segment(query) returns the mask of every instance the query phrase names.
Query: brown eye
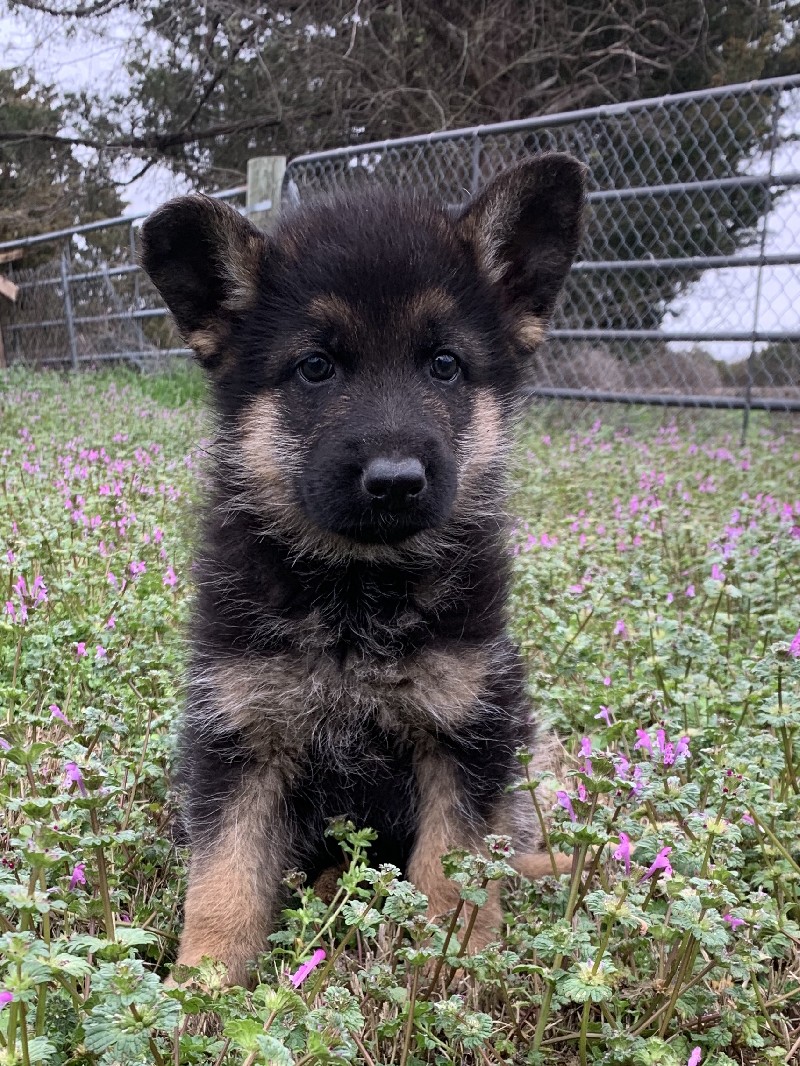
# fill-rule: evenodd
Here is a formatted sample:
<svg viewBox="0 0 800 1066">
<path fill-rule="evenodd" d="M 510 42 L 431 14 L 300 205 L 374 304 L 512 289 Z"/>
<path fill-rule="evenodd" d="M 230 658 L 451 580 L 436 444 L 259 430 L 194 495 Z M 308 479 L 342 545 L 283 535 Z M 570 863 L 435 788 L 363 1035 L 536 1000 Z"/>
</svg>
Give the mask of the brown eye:
<svg viewBox="0 0 800 1066">
<path fill-rule="evenodd" d="M 456 378 L 460 370 L 460 363 L 457 357 L 452 353 L 448 351 L 441 351 L 435 355 L 431 362 L 430 371 L 432 376 L 437 379 L 443 381 L 451 381 Z"/>
<path fill-rule="evenodd" d="M 320 353 L 312 353 L 303 359 L 297 367 L 299 374 L 307 381 L 311 383 L 319 383 L 332 377 L 335 372 L 334 364 L 324 355 Z"/>
</svg>

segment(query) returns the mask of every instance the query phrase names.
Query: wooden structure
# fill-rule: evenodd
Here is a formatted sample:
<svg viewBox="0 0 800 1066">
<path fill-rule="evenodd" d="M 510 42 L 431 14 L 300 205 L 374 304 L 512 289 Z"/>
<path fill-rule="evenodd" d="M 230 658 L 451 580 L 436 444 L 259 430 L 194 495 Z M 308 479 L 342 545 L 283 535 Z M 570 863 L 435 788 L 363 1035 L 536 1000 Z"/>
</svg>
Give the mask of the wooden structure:
<svg viewBox="0 0 800 1066">
<path fill-rule="evenodd" d="M 15 302 L 17 298 L 19 290 L 17 285 L 9 278 L 0 273 L 0 296 L 9 300 Z M 16 261 L 22 258 L 23 254 L 23 249 L 14 249 L 7 251 L 0 251 L 0 264 Z M 2 330 L 0 327 L 0 369 L 6 369 L 7 363 L 2 334 Z"/>
</svg>

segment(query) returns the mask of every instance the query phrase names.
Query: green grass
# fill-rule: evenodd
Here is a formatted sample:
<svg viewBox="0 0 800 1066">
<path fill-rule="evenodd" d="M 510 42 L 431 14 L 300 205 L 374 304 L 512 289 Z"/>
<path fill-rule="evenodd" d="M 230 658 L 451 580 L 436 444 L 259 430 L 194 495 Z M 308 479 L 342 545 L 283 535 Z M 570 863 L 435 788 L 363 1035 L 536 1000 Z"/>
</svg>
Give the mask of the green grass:
<svg viewBox="0 0 800 1066">
<path fill-rule="evenodd" d="M 166 375 L 0 376 L 0 779 L 0 1063 L 217 1064 L 352 1062 L 371 1064 L 466 1063 L 782 1063 L 800 1047 L 800 784 L 800 595 L 800 422 L 756 421 L 742 451 L 737 416 L 600 409 L 601 424 L 554 406 L 533 411 L 520 445 L 516 494 L 514 629 L 530 664 L 530 693 L 538 714 L 557 728 L 569 755 L 551 818 L 553 781 L 525 785 L 549 826 L 549 847 L 573 856 L 573 874 L 532 884 L 510 878 L 504 941 L 480 955 L 459 955 L 468 934 L 459 918 L 441 930 L 425 921 L 423 898 L 391 869 L 369 870 L 369 833 L 336 827 L 351 865 L 330 908 L 297 884 L 254 993 L 224 991 L 212 965 L 181 990 L 164 988 L 180 926 L 186 855 L 171 843 L 168 774 L 181 691 L 182 633 L 191 593 L 190 563 L 204 424 L 199 376 L 180 368 Z M 453 854 L 446 863 L 467 901 L 481 903 L 490 880 L 506 872 L 504 841 L 495 841 L 489 859 Z M 287 979 L 317 948 L 327 955 L 295 990 Z M 190 1018 L 214 1010 L 221 1033 L 198 1035 Z"/>
</svg>

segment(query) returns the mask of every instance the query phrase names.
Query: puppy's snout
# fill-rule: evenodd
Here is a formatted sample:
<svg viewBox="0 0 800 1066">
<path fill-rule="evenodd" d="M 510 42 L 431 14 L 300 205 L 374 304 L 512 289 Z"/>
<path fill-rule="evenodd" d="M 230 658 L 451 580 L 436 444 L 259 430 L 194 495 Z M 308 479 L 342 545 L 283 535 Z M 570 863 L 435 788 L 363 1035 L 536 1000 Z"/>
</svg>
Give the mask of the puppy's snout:
<svg viewBox="0 0 800 1066">
<path fill-rule="evenodd" d="M 415 458 L 399 458 L 373 458 L 366 466 L 362 475 L 362 486 L 366 494 L 374 500 L 392 506 L 402 506 L 421 496 L 425 490 L 427 485 L 425 470 L 421 462 Z"/>
</svg>

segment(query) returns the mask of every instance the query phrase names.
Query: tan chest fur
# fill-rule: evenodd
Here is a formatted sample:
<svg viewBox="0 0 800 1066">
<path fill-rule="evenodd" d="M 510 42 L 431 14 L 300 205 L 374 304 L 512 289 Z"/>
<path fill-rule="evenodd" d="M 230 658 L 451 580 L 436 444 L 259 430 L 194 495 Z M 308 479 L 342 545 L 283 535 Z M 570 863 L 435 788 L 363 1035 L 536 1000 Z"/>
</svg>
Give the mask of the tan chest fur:
<svg viewBox="0 0 800 1066">
<path fill-rule="evenodd" d="M 241 656 L 210 666 L 196 679 L 207 696 L 191 705 L 194 723 L 217 733 L 242 732 L 254 749 L 265 754 L 298 751 L 314 738 L 354 735 L 369 719 L 388 733 L 432 732 L 443 727 L 463 726 L 479 705 L 491 657 L 485 648 L 464 648 L 454 652 L 427 648 L 394 660 L 349 654 L 343 662 L 325 653 L 308 651 L 286 652 L 267 657 Z"/>
</svg>

